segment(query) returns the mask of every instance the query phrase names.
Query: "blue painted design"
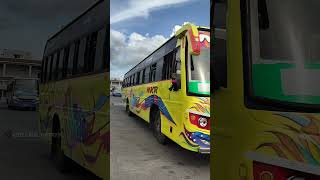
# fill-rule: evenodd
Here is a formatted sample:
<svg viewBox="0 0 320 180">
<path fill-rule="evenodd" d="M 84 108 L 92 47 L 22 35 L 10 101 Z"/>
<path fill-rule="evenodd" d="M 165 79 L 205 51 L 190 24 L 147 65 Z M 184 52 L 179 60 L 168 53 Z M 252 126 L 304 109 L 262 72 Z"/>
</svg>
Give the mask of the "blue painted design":
<svg viewBox="0 0 320 180">
<path fill-rule="evenodd" d="M 162 100 L 161 98 L 155 95 L 152 95 L 148 97 L 144 100 L 144 106 L 145 108 L 149 108 L 154 104 L 158 105 L 159 109 L 164 116 L 170 121 L 176 125 L 176 124 L 169 112 Z"/>
<path fill-rule="evenodd" d="M 70 133 L 68 139 L 70 140 L 68 140 L 70 144 L 68 145 L 72 146 L 77 145 L 75 144 L 84 142 L 91 133 L 92 132 L 89 132 L 90 127 L 94 125 L 93 124 L 95 119 L 95 113 L 100 110 L 101 110 L 108 100 L 109 96 L 101 95 L 96 102 L 96 103 L 93 109 L 88 111 L 83 110 L 78 104 L 73 104 L 72 109 L 72 111 L 69 111 L 69 115 L 68 126 L 70 129 Z M 92 120 L 88 119 L 92 117 Z"/>
<path fill-rule="evenodd" d="M 186 136 L 188 139 L 189 140 L 195 144 L 196 144 L 202 148 L 210 148 L 210 136 L 206 134 L 199 132 L 189 132 L 185 127 L 185 132 Z M 183 134 L 182 132 L 181 134 Z"/>
<path fill-rule="evenodd" d="M 299 150 L 303 155 L 303 156 L 307 161 L 307 162 L 312 164 L 315 165 L 320 165 L 318 161 L 313 157 L 307 149 L 300 145 L 298 145 Z"/>
<path fill-rule="evenodd" d="M 308 119 L 301 117 L 295 115 L 290 113 L 279 113 L 275 114 L 286 118 L 287 118 L 300 125 L 301 126 L 305 127 L 309 125 L 311 121 Z"/>
</svg>

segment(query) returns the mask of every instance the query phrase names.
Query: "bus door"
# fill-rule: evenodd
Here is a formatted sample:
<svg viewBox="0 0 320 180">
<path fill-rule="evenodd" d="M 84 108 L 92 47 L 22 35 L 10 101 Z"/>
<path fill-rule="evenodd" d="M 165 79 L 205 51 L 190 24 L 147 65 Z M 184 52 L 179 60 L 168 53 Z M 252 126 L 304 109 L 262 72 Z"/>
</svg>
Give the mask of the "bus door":
<svg viewBox="0 0 320 180">
<path fill-rule="evenodd" d="M 181 108 L 183 103 L 182 101 L 183 92 L 181 77 L 182 79 L 181 72 L 181 51 L 180 46 L 179 46 L 174 49 L 170 58 L 169 64 L 170 68 L 169 69 L 169 76 L 170 81 L 169 82 L 165 88 L 164 91 L 168 91 L 166 92 L 164 97 L 167 108 L 172 118 L 176 124 L 171 123 L 167 123 L 170 121 L 161 121 L 162 133 L 170 137 L 174 132 L 179 133 L 179 132 L 175 130 L 176 126 L 179 126 L 179 124 L 182 124 L 180 115 L 182 114 L 182 110 Z M 165 118 L 163 115 L 161 119 Z"/>
</svg>

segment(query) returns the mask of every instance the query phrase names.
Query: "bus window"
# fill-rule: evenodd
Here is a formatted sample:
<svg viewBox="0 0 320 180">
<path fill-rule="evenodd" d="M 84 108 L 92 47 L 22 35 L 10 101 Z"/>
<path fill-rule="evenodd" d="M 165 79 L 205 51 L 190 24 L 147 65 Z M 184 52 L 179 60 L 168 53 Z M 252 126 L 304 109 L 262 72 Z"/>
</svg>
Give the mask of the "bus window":
<svg viewBox="0 0 320 180">
<path fill-rule="evenodd" d="M 97 39 L 98 34 L 99 33 L 95 32 L 88 36 L 87 37 L 86 46 L 84 58 L 84 66 L 85 72 L 93 72 L 94 68 L 95 60 L 96 51 Z"/>
<path fill-rule="evenodd" d="M 217 38 L 216 36 L 212 55 L 213 64 L 215 67 L 215 83 L 220 84 L 218 85 L 227 88 L 227 63 L 226 40 L 221 38 Z"/>
<path fill-rule="evenodd" d="M 164 60 L 162 74 L 162 80 L 164 80 L 171 79 L 171 75 L 173 67 L 174 60 L 173 57 L 173 53 L 174 55 L 173 51 L 169 53 L 164 57 Z"/>
<path fill-rule="evenodd" d="M 150 67 L 146 67 L 145 72 L 145 78 L 144 82 L 147 83 L 151 82 L 150 81 Z"/>
<path fill-rule="evenodd" d="M 50 77 L 51 79 L 50 74 L 51 72 L 50 71 L 52 63 L 51 64 L 52 60 L 52 56 L 50 56 L 47 63 L 46 70 L 46 82 L 50 81 Z"/>
<path fill-rule="evenodd" d="M 63 67 L 64 61 L 63 57 L 64 59 L 63 54 L 64 56 L 64 50 L 61 50 L 59 61 L 58 72 L 58 78 L 56 79 L 61 80 L 63 76 L 63 72 L 62 74 L 63 71 Z"/>
<path fill-rule="evenodd" d="M 48 57 L 46 57 L 43 59 L 42 66 L 41 81 L 44 83 L 46 79 L 46 69 L 47 65 Z"/>
<path fill-rule="evenodd" d="M 54 80 L 58 80 L 58 73 L 59 69 L 60 55 L 60 50 L 58 50 L 56 56 L 56 64 L 55 62 L 56 66 L 55 64 L 54 75 Z"/>
<path fill-rule="evenodd" d="M 72 76 L 73 67 L 73 63 L 75 50 L 75 44 L 72 44 L 70 47 L 68 60 L 67 67 L 67 75 L 65 76 L 69 77 Z"/>
<path fill-rule="evenodd" d="M 177 73 L 178 69 L 180 72 L 180 60 L 181 62 L 180 57 L 180 46 L 176 48 L 175 51 L 175 58 L 173 62 L 172 61 L 173 66 L 172 64 L 173 68 L 170 70 L 172 71 L 170 76 L 172 76 L 173 73 Z"/>
<path fill-rule="evenodd" d="M 85 53 L 86 43 L 86 39 L 87 38 L 83 37 L 80 42 L 79 50 L 78 65 L 78 70 L 77 70 L 78 72 L 76 73 L 80 74 L 84 72 L 85 72 L 84 66 L 85 62 Z"/>
<path fill-rule="evenodd" d="M 149 81 L 151 82 L 155 82 L 156 74 L 156 69 L 157 65 L 156 67 L 157 63 L 154 63 L 154 64 L 150 66 Z"/>
<path fill-rule="evenodd" d="M 99 31 L 97 40 L 96 55 L 97 57 L 95 61 L 94 68 L 94 72 L 101 72 L 105 70 L 107 66 L 106 67 L 107 50 L 107 46 L 106 42 L 107 38 L 106 28 L 104 28 Z"/>
<path fill-rule="evenodd" d="M 156 65 L 155 76 L 154 80 L 157 81 L 163 80 L 160 78 L 162 78 L 163 64 L 164 58 L 162 57 L 158 62 Z"/>
<path fill-rule="evenodd" d="M 214 17 L 212 21 L 213 24 L 216 28 L 212 30 L 213 32 L 211 36 L 213 37 L 213 47 L 210 55 L 212 58 L 211 65 L 212 63 L 213 74 L 214 88 L 222 87 L 227 88 L 227 55 L 226 38 L 227 34 L 226 27 L 226 3 L 216 3 L 214 7 Z"/>
<path fill-rule="evenodd" d="M 75 43 L 75 47 L 74 51 L 73 62 L 72 75 L 76 75 L 78 72 L 78 64 L 79 54 L 80 40 L 77 40 Z"/>
<path fill-rule="evenodd" d="M 141 76 L 142 82 L 143 85 L 145 82 L 145 73 L 146 69 L 143 69 L 142 74 L 142 78 Z"/>
<path fill-rule="evenodd" d="M 62 73 L 62 77 L 63 79 L 66 78 L 67 74 L 68 62 L 69 56 L 69 52 L 70 48 L 68 47 L 67 46 L 64 50 L 63 64 Z"/>
<path fill-rule="evenodd" d="M 132 80 L 133 78 L 133 85 L 136 85 L 136 77 L 134 73 Z"/>
<path fill-rule="evenodd" d="M 104 33 L 106 34 L 104 40 L 103 55 L 103 69 L 108 71 L 109 73 L 109 69 L 106 68 L 110 68 L 109 67 L 108 57 L 110 53 L 110 48 L 108 48 L 108 45 L 110 41 L 109 33 L 108 33 L 110 28 L 111 27 L 105 29 L 106 32 Z"/>
<path fill-rule="evenodd" d="M 139 85 L 140 83 L 140 72 L 141 71 L 137 72 L 137 78 L 136 76 L 137 80 L 136 84 Z"/>
<path fill-rule="evenodd" d="M 50 79 L 54 81 L 55 79 L 55 72 L 57 59 L 57 55 L 56 52 L 53 56 L 53 58 L 52 65 L 50 66 L 52 66 L 50 70 L 51 71 L 50 74 L 51 78 Z"/>
</svg>

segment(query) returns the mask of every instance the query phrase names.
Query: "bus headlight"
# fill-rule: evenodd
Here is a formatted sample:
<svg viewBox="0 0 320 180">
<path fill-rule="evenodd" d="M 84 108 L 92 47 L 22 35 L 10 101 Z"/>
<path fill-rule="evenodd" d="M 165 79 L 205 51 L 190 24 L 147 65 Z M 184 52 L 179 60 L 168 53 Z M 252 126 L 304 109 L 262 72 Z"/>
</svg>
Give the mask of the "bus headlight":
<svg viewBox="0 0 320 180">
<path fill-rule="evenodd" d="M 192 113 L 190 111 L 189 115 L 189 119 L 192 124 L 197 126 L 199 128 L 203 129 L 210 130 L 210 117 L 206 117 L 201 115 Z"/>
<path fill-rule="evenodd" d="M 253 164 L 253 172 L 254 180 L 274 180 L 278 179 L 285 180 L 311 180 L 320 179 L 320 175 L 310 174 L 306 172 L 302 172 L 295 170 L 289 169 L 275 165 L 267 164 L 260 162 L 254 161 Z"/>
<path fill-rule="evenodd" d="M 206 118 L 202 117 L 200 117 L 198 121 L 198 124 L 203 128 L 207 127 L 208 123 L 208 120 Z"/>
</svg>

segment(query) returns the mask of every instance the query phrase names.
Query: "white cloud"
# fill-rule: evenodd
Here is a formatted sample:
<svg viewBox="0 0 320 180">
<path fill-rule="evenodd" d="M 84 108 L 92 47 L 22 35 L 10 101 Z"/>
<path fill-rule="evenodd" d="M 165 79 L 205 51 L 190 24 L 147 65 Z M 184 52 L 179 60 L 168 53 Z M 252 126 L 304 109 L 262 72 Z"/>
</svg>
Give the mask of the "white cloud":
<svg viewBox="0 0 320 180">
<path fill-rule="evenodd" d="M 181 4 L 186 2 L 193 1 L 191 0 L 158 0 L 154 1 L 150 0 L 129 0 L 128 7 L 116 13 L 111 15 L 110 22 L 112 24 L 116 23 L 133 18 L 138 17 L 148 17 L 150 12 L 154 10 L 157 10 L 163 8 Z"/>
<path fill-rule="evenodd" d="M 125 73 L 131 68 L 141 61 L 153 51 L 165 42 L 167 38 L 161 35 L 149 36 L 148 34 L 144 35 L 135 32 L 128 35 L 124 33 L 111 29 L 110 33 L 111 63 L 111 77 L 122 78 Z"/>
<path fill-rule="evenodd" d="M 170 36 L 172 36 L 170 37 L 174 36 L 177 31 L 184 25 L 189 23 L 190 22 L 185 22 L 181 25 L 175 25 L 173 29 L 172 28 L 172 32 Z"/>
</svg>

